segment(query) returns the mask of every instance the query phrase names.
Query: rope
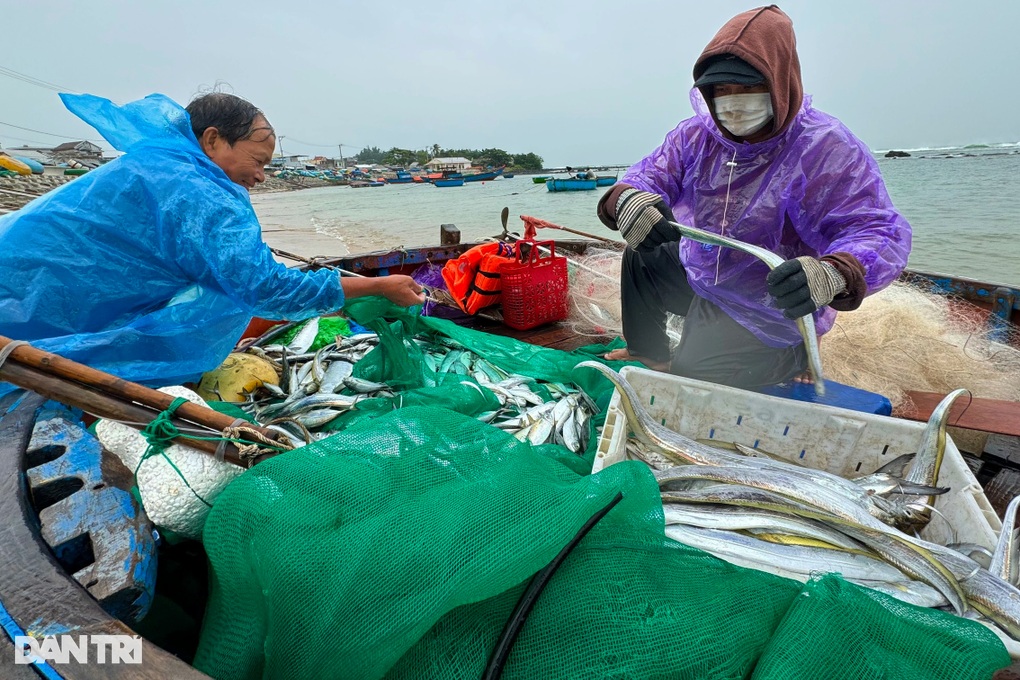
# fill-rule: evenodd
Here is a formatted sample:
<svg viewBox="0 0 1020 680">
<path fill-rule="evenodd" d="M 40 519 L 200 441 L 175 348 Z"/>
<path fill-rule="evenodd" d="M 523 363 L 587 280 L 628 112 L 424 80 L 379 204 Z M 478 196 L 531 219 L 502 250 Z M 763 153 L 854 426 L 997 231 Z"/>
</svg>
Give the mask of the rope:
<svg viewBox="0 0 1020 680">
<path fill-rule="evenodd" d="M 141 431 L 141 435 L 145 438 L 149 445 L 136 466 L 134 473 L 134 485 L 138 486 L 138 473 L 141 466 L 146 460 L 158 455 L 163 457 L 182 480 L 187 487 L 202 503 L 211 508 L 213 506 L 193 489 L 187 479 L 172 460 L 165 453 L 165 449 L 170 446 L 175 438 L 179 436 L 180 432 L 172 421 L 173 413 L 182 405 L 189 401 L 182 397 L 178 397 L 173 400 L 168 408 L 159 414 Z"/>
<path fill-rule="evenodd" d="M 157 415 L 141 432 L 149 445 L 139 461 L 134 471 L 134 484 L 138 486 L 137 476 L 141 466 L 147 460 L 155 456 L 162 456 L 181 479 L 187 487 L 202 503 L 211 508 L 211 504 L 198 494 L 174 462 L 164 452 L 182 433 L 173 422 L 172 418 L 175 411 L 189 400 L 178 396 L 171 403 L 168 408 Z M 230 427 L 223 430 L 223 437 L 204 437 L 188 434 L 188 438 L 201 441 L 215 441 L 219 443 L 216 453 L 217 459 L 222 461 L 221 451 L 225 450 L 226 443 L 233 443 L 237 446 L 239 458 L 247 463 L 249 469 L 257 458 L 271 453 L 286 451 L 292 448 L 289 444 L 270 439 L 258 431 L 242 424 L 247 422 L 238 418 Z"/>
<path fill-rule="evenodd" d="M 224 461 L 226 447 L 230 440 L 225 437 L 220 440 L 214 455 L 217 461 L 222 462 Z M 249 422 L 241 418 L 236 418 L 228 428 L 233 428 L 246 423 Z"/>
<path fill-rule="evenodd" d="M 13 351 L 16 348 L 23 345 L 27 346 L 30 343 L 20 340 L 12 340 L 7 345 L 0 349 L 0 366 L 1 368 Z"/>
<path fill-rule="evenodd" d="M 237 446 L 239 458 L 247 463 L 249 468 L 253 465 L 256 459 L 265 455 L 291 450 L 293 446 L 288 442 L 278 441 L 265 436 L 260 431 L 244 426 L 224 428 L 223 433 L 226 438 Z M 251 443 L 251 439 L 261 443 L 262 445 Z M 241 439 L 242 435 L 248 439 Z"/>
</svg>

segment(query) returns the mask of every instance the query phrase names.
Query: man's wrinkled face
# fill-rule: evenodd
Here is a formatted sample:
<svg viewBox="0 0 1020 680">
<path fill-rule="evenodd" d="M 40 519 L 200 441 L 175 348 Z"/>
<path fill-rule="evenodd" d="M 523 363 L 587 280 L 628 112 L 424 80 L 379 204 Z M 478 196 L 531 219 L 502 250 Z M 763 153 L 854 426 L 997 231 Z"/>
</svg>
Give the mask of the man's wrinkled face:
<svg viewBox="0 0 1020 680">
<path fill-rule="evenodd" d="M 253 122 L 251 135 L 245 139 L 241 139 L 231 145 L 213 128 L 207 129 L 201 140 L 203 148 L 212 161 L 224 171 L 231 180 L 249 190 L 265 180 L 264 168 L 272 159 L 276 143 L 276 137 L 264 116 L 257 116 Z"/>
</svg>

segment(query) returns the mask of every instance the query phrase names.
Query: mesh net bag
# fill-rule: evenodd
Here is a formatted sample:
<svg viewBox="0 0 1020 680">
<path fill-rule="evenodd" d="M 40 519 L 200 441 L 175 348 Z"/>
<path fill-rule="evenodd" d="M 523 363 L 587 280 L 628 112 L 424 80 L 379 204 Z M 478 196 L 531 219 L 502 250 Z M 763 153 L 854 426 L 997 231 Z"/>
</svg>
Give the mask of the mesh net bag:
<svg viewBox="0 0 1020 680">
<path fill-rule="evenodd" d="M 216 678 L 479 678 L 516 602 L 533 575 L 547 565 L 595 513 L 621 492 L 624 497 L 573 550 L 545 588 L 506 661 L 505 678 L 986 678 L 1009 661 L 1002 644 L 982 625 L 940 612 L 911 607 L 830 578 L 805 585 L 732 565 L 665 538 L 659 492 L 653 476 L 641 462 L 621 462 L 591 476 L 577 473 L 541 448 L 518 442 L 513 436 L 446 408 L 408 407 L 355 424 L 329 438 L 261 463 L 234 481 L 217 499 L 202 536 L 210 563 L 210 596 L 194 666 Z"/>
</svg>

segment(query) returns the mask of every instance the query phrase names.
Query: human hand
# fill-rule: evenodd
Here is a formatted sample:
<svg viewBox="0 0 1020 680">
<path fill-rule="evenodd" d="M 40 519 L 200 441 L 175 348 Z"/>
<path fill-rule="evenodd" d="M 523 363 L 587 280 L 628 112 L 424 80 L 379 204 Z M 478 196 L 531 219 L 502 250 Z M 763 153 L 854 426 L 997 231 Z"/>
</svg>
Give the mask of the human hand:
<svg viewBox="0 0 1020 680">
<path fill-rule="evenodd" d="M 773 296 L 787 318 L 794 319 L 811 314 L 819 308 L 832 302 L 833 298 L 846 290 L 847 282 L 837 269 L 829 263 L 807 256 L 787 260 L 773 269 L 766 278 L 769 294 Z"/>
<path fill-rule="evenodd" d="M 379 293 L 395 304 L 406 307 L 424 303 L 425 297 L 423 287 L 410 276 L 400 275 L 392 275 L 376 278 L 380 285 Z"/>
<path fill-rule="evenodd" d="M 422 286 L 409 276 L 401 275 L 390 275 L 392 276 L 372 277 L 342 276 L 340 278 L 346 300 L 372 295 L 384 296 L 393 303 L 405 307 L 423 303 L 425 298 Z"/>
<path fill-rule="evenodd" d="M 610 214 L 615 220 L 616 226 L 627 243 L 636 250 L 650 250 L 664 243 L 678 240 L 681 236 L 669 223 L 673 218 L 672 212 L 661 197 L 654 193 L 628 188 L 620 194 L 614 206 L 610 207 Z"/>
</svg>

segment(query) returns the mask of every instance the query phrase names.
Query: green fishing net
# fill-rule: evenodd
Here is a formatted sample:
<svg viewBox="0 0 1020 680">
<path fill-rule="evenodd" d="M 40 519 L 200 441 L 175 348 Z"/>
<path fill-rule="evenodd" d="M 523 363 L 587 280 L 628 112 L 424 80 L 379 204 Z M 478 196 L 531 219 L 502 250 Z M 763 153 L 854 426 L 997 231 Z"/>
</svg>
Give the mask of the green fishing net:
<svg viewBox="0 0 1020 680">
<path fill-rule="evenodd" d="M 492 404 L 467 385 L 428 385 L 430 372 L 415 356 L 408 338 L 423 332 L 450 336 L 505 369 L 554 381 L 581 380 L 594 399 L 607 400 L 612 388 L 592 371 L 572 372 L 585 353 L 569 354 L 470 331 L 445 322 L 363 306 L 355 320 L 389 337 L 361 362 L 367 378 L 404 380 L 403 404 L 380 399 L 330 437 L 259 464 L 232 482 L 216 501 L 204 528 L 203 541 L 210 563 L 210 596 L 194 666 L 217 679 L 294 678 L 480 679 L 510 615 L 534 575 L 550 563 L 590 518 L 622 492 L 623 498 L 581 541 L 551 578 L 523 626 L 503 669 L 503 678 L 934 678 L 983 680 L 1010 661 L 1000 641 L 982 625 L 941 612 L 912 607 L 829 576 L 806 585 L 734 566 L 664 537 L 661 499 L 653 474 L 640 462 L 622 462 L 590 475 L 590 462 L 554 445 L 534 447 L 472 417 Z"/>
</svg>

